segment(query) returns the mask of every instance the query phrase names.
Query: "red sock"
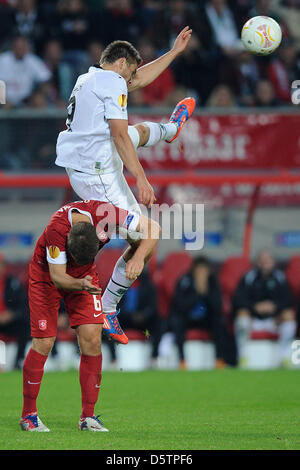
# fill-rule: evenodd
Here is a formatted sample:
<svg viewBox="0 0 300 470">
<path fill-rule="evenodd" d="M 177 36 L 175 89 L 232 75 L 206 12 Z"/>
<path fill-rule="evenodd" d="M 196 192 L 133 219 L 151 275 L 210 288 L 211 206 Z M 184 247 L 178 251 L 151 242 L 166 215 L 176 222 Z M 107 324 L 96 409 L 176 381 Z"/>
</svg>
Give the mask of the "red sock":
<svg viewBox="0 0 300 470">
<path fill-rule="evenodd" d="M 81 417 L 90 417 L 94 416 L 94 411 L 95 405 L 98 399 L 99 391 L 101 382 L 102 360 L 102 354 L 95 356 L 88 356 L 82 354 L 81 359 L 79 373 L 79 378 L 81 387 L 82 399 L 82 410 Z"/>
<path fill-rule="evenodd" d="M 43 375 L 44 371 L 44 365 L 46 361 L 47 356 L 42 355 L 37 352 L 31 348 L 28 353 L 24 361 L 23 368 L 23 405 L 22 418 L 29 414 L 37 412 L 36 401 L 38 396 Z"/>
</svg>

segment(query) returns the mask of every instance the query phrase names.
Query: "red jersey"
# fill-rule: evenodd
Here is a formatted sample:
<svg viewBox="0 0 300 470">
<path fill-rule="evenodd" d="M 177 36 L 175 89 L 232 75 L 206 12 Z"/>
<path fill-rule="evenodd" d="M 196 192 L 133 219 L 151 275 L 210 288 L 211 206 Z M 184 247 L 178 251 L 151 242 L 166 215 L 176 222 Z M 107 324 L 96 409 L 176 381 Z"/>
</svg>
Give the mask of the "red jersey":
<svg viewBox="0 0 300 470">
<path fill-rule="evenodd" d="M 72 202 L 64 206 L 54 213 L 43 233 L 37 242 L 30 266 L 30 277 L 40 281 L 49 281 L 50 279 L 48 263 L 57 264 L 66 264 L 68 274 L 76 278 L 81 278 L 95 271 L 95 267 L 94 262 L 87 265 L 78 265 L 68 253 L 67 248 L 67 238 L 72 226 L 72 212 L 74 211 L 88 216 L 96 229 L 100 244 L 99 250 L 109 241 L 109 237 L 112 229 L 118 226 L 122 226 L 131 230 L 135 230 L 139 221 L 139 214 L 118 208 L 106 202 L 102 202 L 94 200 Z"/>
</svg>

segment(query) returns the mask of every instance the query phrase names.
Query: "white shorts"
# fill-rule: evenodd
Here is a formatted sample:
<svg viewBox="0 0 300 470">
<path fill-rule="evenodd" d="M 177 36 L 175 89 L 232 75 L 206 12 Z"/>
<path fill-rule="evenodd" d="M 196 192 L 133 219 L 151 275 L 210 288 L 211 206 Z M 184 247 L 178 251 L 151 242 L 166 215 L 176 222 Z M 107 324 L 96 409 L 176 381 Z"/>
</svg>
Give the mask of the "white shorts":
<svg viewBox="0 0 300 470">
<path fill-rule="evenodd" d="M 120 208 L 130 211 L 134 211 L 140 214 L 141 210 L 137 201 L 129 187 L 122 171 L 118 171 L 100 175 L 92 175 L 84 173 L 69 168 L 65 168 L 69 177 L 71 185 L 76 194 L 83 200 L 93 200 L 106 201 Z"/>
</svg>

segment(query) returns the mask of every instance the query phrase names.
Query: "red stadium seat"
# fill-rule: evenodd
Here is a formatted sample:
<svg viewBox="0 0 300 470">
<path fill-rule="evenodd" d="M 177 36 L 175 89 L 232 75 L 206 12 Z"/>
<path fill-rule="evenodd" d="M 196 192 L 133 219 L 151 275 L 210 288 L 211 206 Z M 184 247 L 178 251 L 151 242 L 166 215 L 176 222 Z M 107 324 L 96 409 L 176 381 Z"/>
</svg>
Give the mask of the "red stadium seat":
<svg viewBox="0 0 300 470">
<path fill-rule="evenodd" d="M 293 256 L 290 260 L 286 268 L 286 276 L 295 296 L 297 298 L 299 297 L 300 287 L 300 256 Z"/>
<path fill-rule="evenodd" d="M 99 275 L 100 279 L 100 287 L 104 290 L 112 274 L 115 264 L 122 254 L 123 250 L 118 249 L 103 248 L 105 249 L 101 250 L 95 261 L 96 265 L 96 269 Z"/>
<path fill-rule="evenodd" d="M 192 258 L 188 253 L 183 251 L 184 252 L 173 252 L 168 254 L 163 262 L 163 263 L 159 272 L 159 276 L 157 276 L 158 282 L 158 293 L 159 311 L 162 316 L 167 316 L 169 312 L 170 304 L 171 300 L 176 284 L 180 277 L 184 275 L 191 267 L 192 263 Z"/>
<path fill-rule="evenodd" d="M 190 329 L 186 331 L 185 336 L 185 341 L 190 341 L 188 340 L 195 341 L 211 341 L 212 337 L 210 332 L 206 330 L 193 328 L 195 329 Z"/>
<path fill-rule="evenodd" d="M 231 307 L 231 298 L 238 283 L 241 277 L 251 268 L 251 264 L 249 260 L 245 258 L 236 256 L 228 258 L 223 264 L 220 271 L 219 276 L 223 297 L 223 306 L 224 314 L 227 315 L 230 313 Z"/>
</svg>

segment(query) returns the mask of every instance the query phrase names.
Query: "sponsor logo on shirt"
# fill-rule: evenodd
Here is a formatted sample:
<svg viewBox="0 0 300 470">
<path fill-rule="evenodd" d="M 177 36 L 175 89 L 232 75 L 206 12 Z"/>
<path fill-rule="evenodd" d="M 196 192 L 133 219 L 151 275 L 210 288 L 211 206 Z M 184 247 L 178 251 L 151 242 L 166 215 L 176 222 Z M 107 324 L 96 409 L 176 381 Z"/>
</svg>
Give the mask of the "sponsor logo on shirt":
<svg viewBox="0 0 300 470">
<path fill-rule="evenodd" d="M 126 107 L 127 101 L 127 96 L 125 94 L 121 94 L 118 99 L 118 101 L 120 105 L 122 108 Z"/>
<path fill-rule="evenodd" d="M 57 246 L 51 245 L 49 248 L 49 254 L 52 259 L 55 259 L 59 256 L 60 252 L 59 248 Z"/>
<path fill-rule="evenodd" d="M 123 224 L 123 226 L 127 229 L 128 229 L 134 217 L 134 215 L 132 214 L 128 214 L 128 215 L 125 220 Z"/>
<path fill-rule="evenodd" d="M 38 322 L 39 328 L 41 331 L 45 331 L 47 328 L 47 320 L 39 320 Z"/>
</svg>

